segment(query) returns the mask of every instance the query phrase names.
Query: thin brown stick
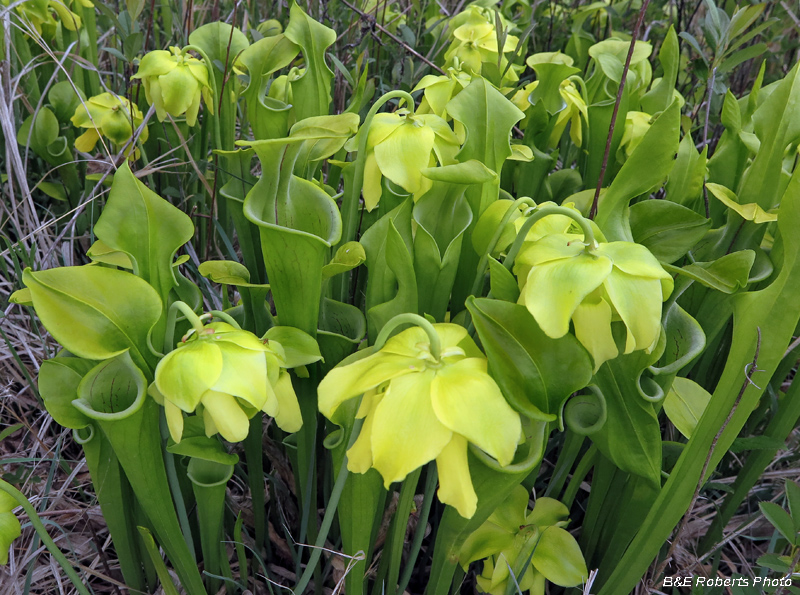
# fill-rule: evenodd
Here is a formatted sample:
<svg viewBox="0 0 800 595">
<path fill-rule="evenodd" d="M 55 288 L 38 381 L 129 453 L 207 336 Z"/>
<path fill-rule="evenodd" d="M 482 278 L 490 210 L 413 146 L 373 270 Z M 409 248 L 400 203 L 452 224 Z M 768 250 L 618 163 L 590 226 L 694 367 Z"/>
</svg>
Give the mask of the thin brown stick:
<svg viewBox="0 0 800 595">
<path fill-rule="evenodd" d="M 401 46 L 408 52 L 435 70 L 442 74 L 446 74 L 444 70 L 429 60 L 424 56 L 412 48 L 401 39 L 397 37 L 383 27 L 370 15 L 368 15 L 355 6 L 351 4 L 346 0 L 342 0 L 342 3 L 372 24 L 376 28 L 388 37 Z"/>
<path fill-rule="evenodd" d="M 649 0 L 645 0 L 642 4 L 638 17 L 637 23 L 632 35 L 631 41 L 622 73 L 617 95 L 614 106 L 611 119 L 602 163 L 589 216 L 593 220 L 597 213 L 599 197 L 608 163 L 609 155 L 619 108 L 621 102 L 626 80 L 635 46 L 644 18 L 647 8 L 649 4 Z"/>
<path fill-rule="evenodd" d="M 757 326 L 757 341 L 753 361 L 745 367 L 745 377 L 742 386 L 730 411 L 714 437 L 705 460 L 697 485 L 691 501 L 686 513 L 682 518 L 680 525 L 676 531 L 665 558 L 657 568 L 648 587 L 652 587 L 652 583 L 661 576 L 672 558 L 675 549 L 687 527 L 691 513 L 698 499 L 702 488 L 715 450 L 719 439 L 733 417 L 744 394 L 749 385 L 753 384 L 752 377 L 756 371 L 761 345 L 761 329 Z"/>
</svg>

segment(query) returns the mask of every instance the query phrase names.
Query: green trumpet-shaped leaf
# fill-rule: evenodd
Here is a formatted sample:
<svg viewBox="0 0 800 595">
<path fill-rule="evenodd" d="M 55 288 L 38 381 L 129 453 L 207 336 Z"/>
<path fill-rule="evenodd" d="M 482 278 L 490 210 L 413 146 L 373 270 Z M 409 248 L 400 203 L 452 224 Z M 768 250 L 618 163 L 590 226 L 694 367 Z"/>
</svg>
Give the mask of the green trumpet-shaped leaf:
<svg viewBox="0 0 800 595">
<path fill-rule="evenodd" d="M 466 304 L 487 354 L 492 374 L 503 391 L 504 395 L 517 410 L 532 418 L 544 421 L 554 421 L 560 413 L 563 402 L 574 392 L 586 386 L 591 379 L 592 367 L 591 358 L 574 336 L 568 334 L 558 339 L 549 338 L 540 328 L 524 306 L 490 299 L 477 299 L 470 297 Z"/>
<path fill-rule="evenodd" d="M 357 267 L 366 261 L 366 255 L 363 247 L 360 243 L 353 241 L 340 246 L 331 261 L 322 268 L 322 277 L 326 279 L 351 270 Z"/>
<path fill-rule="evenodd" d="M 686 438 L 690 438 L 711 399 L 711 395 L 703 388 L 693 381 L 686 378 L 678 377 L 673 382 L 664 402 L 664 410 L 669 419 Z"/>
<path fill-rule="evenodd" d="M 56 357 L 42 362 L 38 380 L 39 391 L 48 412 L 56 422 L 65 427 L 73 429 L 82 429 L 91 423 L 91 419 L 71 403 L 78 398 L 78 388 L 83 378 L 98 362 L 72 357 Z"/>
<path fill-rule="evenodd" d="M 334 73 L 325 62 L 325 52 L 336 40 L 336 32 L 308 16 L 297 4 L 292 4 L 290 11 L 290 19 L 285 32 L 285 37 L 302 48 L 305 65 L 305 73 L 297 80 L 292 83 L 296 118 L 298 122 L 309 117 L 329 114 L 329 107 L 331 100 L 331 85 Z"/>
<path fill-rule="evenodd" d="M 146 397 L 147 382 L 143 373 L 133 362 L 129 353 L 126 351 L 119 355 L 97 364 L 84 376 L 77 388 L 77 398 L 73 402 L 74 407 L 90 418 L 97 420 L 117 420 L 131 415 L 140 409 Z"/>
<path fill-rule="evenodd" d="M 352 353 L 366 334 L 367 326 L 365 317 L 361 310 L 357 307 L 323 297 L 320 313 L 319 331 L 317 338 L 321 353 L 327 366 L 331 367 Z"/>
<path fill-rule="evenodd" d="M 326 132 L 320 130 L 315 134 L 305 135 L 301 127 L 298 136 L 275 140 L 255 141 L 252 145 L 262 164 L 262 176 L 245 198 L 244 215 L 259 227 L 263 255 L 281 325 L 294 326 L 312 335 L 316 334 L 322 279 L 322 268 L 327 261 L 330 248 L 339 241 L 341 234 L 341 216 L 336 204 L 324 190 L 312 182 L 294 175 L 295 162 L 306 146 L 317 143 Z M 328 132 L 328 138 L 341 136 L 338 131 Z"/>
<path fill-rule="evenodd" d="M 155 288 L 164 303 L 168 300 L 169 292 L 178 285 L 173 270 L 173 258 L 178 249 L 192 238 L 195 229 L 188 216 L 150 190 L 134 176 L 126 162 L 115 174 L 108 201 L 94 228 L 95 234 L 109 248 L 127 254 L 133 265 L 134 273 L 142 278 Z"/>
<path fill-rule="evenodd" d="M 667 109 L 673 99 L 679 70 L 680 52 L 678 37 L 673 26 L 670 27 L 659 50 L 658 57 L 663 69 L 663 75 L 659 82 L 647 93 L 641 98 L 641 107 L 644 112 L 654 114 Z"/>
<path fill-rule="evenodd" d="M 162 304 L 156 291 L 145 281 L 127 272 L 93 266 L 66 267 L 36 272 L 26 269 L 23 274 L 23 281 L 30 290 L 36 312 L 44 325 L 57 341 L 73 354 L 87 359 L 100 360 L 107 359 L 130 349 L 132 358 L 143 368 L 153 357 L 148 350 L 147 336 L 162 314 Z"/>
<path fill-rule="evenodd" d="M 626 161 L 608 188 L 600 204 L 595 221 L 610 241 L 621 240 L 632 241 L 629 219 L 629 201 L 638 196 L 652 191 L 666 180 L 674 164 L 679 144 L 680 109 L 676 101 L 668 109 L 663 112 L 650 127 L 633 153 Z"/>
<path fill-rule="evenodd" d="M 712 222 L 690 209 L 668 200 L 646 200 L 630 207 L 630 223 L 633 237 L 636 242 L 645 245 L 661 263 L 671 263 L 682 257 L 704 237 Z"/>
<path fill-rule="evenodd" d="M 270 344 L 274 341 L 279 344 L 283 351 L 283 358 L 282 367 L 293 368 L 310 364 L 322 359 L 318 345 L 314 338 L 300 330 L 290 326 L 274 326 L 268 330 L 264 337 Z"/>
<path fill-rule="evenodd" d="M 690 278 L 708 287 L 727 294 L 733 293 L 747 285 L 750 272 L 757 254 L 751 250 L 743 250 L 725 255 L 712 262 L 695 262 L 680 268 L 665 264 L 665 269 L 672 274 L 680 274 Z"/>
<path fill-rule="evenodd" d="M 499 179 L 505 162 L 512 154 L 510 135 L 513 126 L 524 117 L 524 113 L 483 78 L 475 77 L 472 82 L 447 104 L 447 112 L 466 129 L 466 141 L 457 156 L 460 161 L 478 160 L 499 177 L 494 180 L 468 188 L 465 195 L 472 211 L 473 225 L 490 205 L 499 198 Z M 456 278 L 453 289 L 452 310 L 454 314 L 461 310 L 472 286 L 479 259 L 472 246 L 472 230 L 470 226 L 464 233 Z"/>
<path fill-rule="evenodd" d="M 213 22 L 201 26 L 191 32 L 189 36 L 189 43 L 200 47 L 213 63 L 218 63 L 224 72 L 228 72 L 236 56 L 248 48 L 249 43 L 244 33 L 230 24 L 223 22 Z"/>
</svg>

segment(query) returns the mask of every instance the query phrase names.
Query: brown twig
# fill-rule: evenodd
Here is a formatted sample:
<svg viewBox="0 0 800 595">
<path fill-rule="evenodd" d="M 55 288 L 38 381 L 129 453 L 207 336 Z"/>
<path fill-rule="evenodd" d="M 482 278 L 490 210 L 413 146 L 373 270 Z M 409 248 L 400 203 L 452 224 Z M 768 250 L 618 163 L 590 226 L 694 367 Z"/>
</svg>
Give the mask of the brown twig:
<svg viewBox="0 0 800 595">
<path fill-rule="evenodd" d="M 388 37 L 401 46 L 408 52 L 435 70 L 442 74 L 446 74 L 444 70 L 429 60 L 424 56 L 412 48 L 401 39 L 391 33 L 378 23 L 376 19 L 365 13 L 355 6 L 351 4 L 346 0 L 342 0 L 342 3 L 355 12 Z"/>
<path fill-rule="evenodd" d="M 647 8 L 649 4 L 649 0 L 645 0 L 642 4 L 638 17 L 636 26 L 633 32 L 631 41 L 622 73 L 617 95 L 614 106 L 611 119 L 602 163 L 589 216 L 591 220 L 596 216 L 600 192 L 604 178 L 605 172 L 607 168 L 609 155 L 619 108 L 621 102 L 626 80 L 635 46 L 644 18 Z"/>
<path fill-rule="evenodd" d="M 689 506 L 674 536 L 669 549 L 665 558 L 657 568 L 651 579 L 650 585 L 661 576 L 672 558 L 674 551 L 687 527 L 691 513 L 698 499 L 702 488 L 714 453 L 719 439 L 733 417 L 744 394 L 749 385 L 754 385 L 752 377 L 757 370 L 757 362 L 759 357 L 761 345 L 761 329 L 757 326 L 757 341 L 753 361 L 745 366 L 745 377 L 742 386 L 730 411 L 714 437 L 711 444 L 700 475 L 696 488 Z"/>
</svg>

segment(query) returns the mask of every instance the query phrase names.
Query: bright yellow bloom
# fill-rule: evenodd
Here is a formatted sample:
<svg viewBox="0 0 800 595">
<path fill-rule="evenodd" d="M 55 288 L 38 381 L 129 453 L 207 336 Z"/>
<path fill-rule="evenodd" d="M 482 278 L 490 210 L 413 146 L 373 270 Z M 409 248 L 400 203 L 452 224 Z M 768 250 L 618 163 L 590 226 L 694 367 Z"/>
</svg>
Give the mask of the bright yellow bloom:
<svg viewBox="0 0 800 595">
<path fill-rule="evenodd" d="M 57 14 L 63 27 L 71 31 L 78 31 L 82 25 L 82 18 L 70 9 L 75 8 L 80 11 L 81 7 L 94 8 L 91 0 L 27 0 L 17 7 L 17 11 L 24 19 L 31 23 L 40 36 L 43 32 L 43 26 L 54 28 L 57 22 L 53 17 L 51 10 Z"/>
<path fill-rule="evenodd" d="M 441 501 L 456 508 L 463 517 L 471 518 L 476 509 L 477 496 L 472 485 L 467 459 L 468 441 L 476 445 L 505 465 L 512 461 L 521 433 L 520 417 L 506 402 L 497 385 L 487 372 L 487 361 L 463 327 L 452 324 L 434 324 L 434 328 L 441 341 L 441 353 L 438 361 L 432 356 L 429 338 L 421 328 L 413 327 L 388 340 L 378 352 L 348 365 L 332 369 L 319 385 L 319 410 L 331 420 L 340 405 L 348 399 L 364 395 L 356 417 L 365 419 L 359 437 L 348 452 L 348 470 L 364 474 L 371 467 L 379 471 L 387 488 L 394 482 L 403 480 L 409 473 L 432 460 L 436 460 L 440 484 L 438 494 Z"/>
<path fill-rule="evenodd" d="M 131 138 L 135 129 L 139 127 L 143 121 L 143 115 L 140 109 L 126 98 L 107 92 L 90 98 L 77 107 L 76 111 L 71 120 L 74 126 L 88 129 L 75 140 L 75 148 L 83 152 L 91 152 L 102 135 L 109 139 L 116 148 L 125 145 Z M 148 138 L 148 130 L 146 126 L 138 139 L 143 142 Z M 134 151 L 134 147 L 129 147 L 125 154 L 129 155 Z"/>
<path fill-rule="evenodd" d="M 633 111 L 629 111 L 626 116 L 624 132 L 617 153 L 617 157 L 618 161 L 623 161 L 631 156 L 650 128 L 652 119 L 651 115 L 644 112 Z"/>
<path fill-rule="evenodd" d="M 477 579 L 479 590 L 494 595 L 503 595 L 511 578 L 509 568 L 523 573 L 515 577 L 520 592 L 529 591 L 535 595 L 544 594 L 545 579 L 561 586 L 574 587 L 586 581 L 588 573 L 584 559 L 577 542 L 564 528 L 569 522 L 569 512 L 565 505 L 558 501 L 547 497 L 538 498 L 532 511 L 528 511 L 528 492 L 521 486 L 517 486 L 508 499 L 496 509 L 486 522 L 469 536 L 464 543 L 459 554 L 459 561 L 465 568 L 471 562 L 485 558 L 482 574 Z"/>
<path fill-rule="evenodd" d="M 155 107 L 159 121 L 166 119 L 167 114 L 176 117 L 186 114 L 186 121 L 189 126 L 195 126 L 202 96 L 210 113 L 214 113 L 213 99 L 211 93 L 206 65 L 201 61 L 184 52 L 179 48 L 171 46 L 170 51 L 161 50 L 151 51 L 141 59 L 138 71 L 132 78 L 142 80 L 147 101 Z"/>
<path fill-rule="evenodd" d="M 417 198 L 430 188 L 431 182 L 421 174 L 421 170 L 433 165 L 434 156 L 441 166 L 456 163 L 455 156 L 460 147 L 457 136 L 442 118 L 434 114 L 411 114 L 404 109 L 390 113 L 379 113 L 374 116 L 368 134 L 364 175 L 363 195 L 368 212 L 376 207 L 382 194 L 381 180 L 384 176 Z M 357 136 L 345 147 L 351 150 L 358 144 Z"/>
<path fill-rule="evenodd" d="M 487 15 L 486 11 L 477 6 L 473 5 L 452 19 L 451 23 L 453 40 L 445 55 L 446 67 L 458 66 L 464 71 L 480 75 L 484 61 L 499 66 L 500 70 L 505 72 L 503 82 L 512 82 L 518 80 L 517 69 L 513 65 L 507 69 L 508 61 L 503 54 L 515 51 L 519 41 L 514 35 L 507 35 L 503 47 L 499 49 L 493 11 Z M 509 26 L 504 31 L 508 32 Z"/>
<path fill-rule="evenodd" d="M 296 432 L 303 425 L 299 407 L 286 366 L 282 347 L 271 340 L 267 345 L 250 332 L 236 329 L 227 323 L 215 322 L 205 326 L 202 331 L 195 332 L 159 362 L 155 372 L 155 381 L 150 390 L 151 395 L 163 402 L 170 433 L 175 443 L 180 441 L 183 428 L 183 412 L 192 413 L 201 406 L 207 435 L 219 433 L 230 442 L 242 441 L 248 434 L 250 418 L 261 410 L 274 418 L 279 427 L 288 432 Z"/>
<path fill-rule="evenodd" d="M 8 564 L 9 552 L 10 547 L 14 540 L 21 535 L 21 526 L 19 521 L 11 511 L 19 505 L 12 496 L 3 491 L 0 491 L 0 565 Z"/>
<path fill-rule="evenodd" d="M 514 270 L 518 277 L 521 289 L 520 302 L 526 306 L 544 332 L 552 338 L 558 338 L 569 332 L 570 319 L 574 323 L 576 337 L 593 356 L 596 370 L 604 362 L 617 356 L 618 352 L 611 328 L 612 320 L 621 320 L 627 328 L 625 353 L 643 349 L 650 352 L 655 346 L 661 332 L 661 304 L 672 292 L 673 280 L 646 247 L 635 243 L 620 241 L 600 244 L 589 251 L 579 236 L 556 232 L 524 245 L 516 259 Z"/>
<path fill-rule="evenodd" d="M 559 92 L 565 107 L 555 116 L 556 120 L 548 140 L 549 147 L 556 147 L 568 123 L 571 123 L 570 136 L 573 143 L 578 146 L 582 145 L 584 121 L 588 124 L 588 107 L 576 85 L 568 78 L 560 83 Z M 527 85 L 515 93 L 511 100 L 521 111 L 526 112 L 531 105 L 529 98 L 539 84 L 538 80 Z M 524 129 L 527 124 L 527 118 L 519 124 Z"/>
</svg>

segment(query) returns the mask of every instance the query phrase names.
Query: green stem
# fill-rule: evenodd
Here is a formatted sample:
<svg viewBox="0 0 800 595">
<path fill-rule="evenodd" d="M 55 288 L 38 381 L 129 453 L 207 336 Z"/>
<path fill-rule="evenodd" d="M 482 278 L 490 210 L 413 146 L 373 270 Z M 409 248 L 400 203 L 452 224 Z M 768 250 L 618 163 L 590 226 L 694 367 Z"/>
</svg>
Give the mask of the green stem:
<svg viewBox="0 0 800 595">
<path fill-rule="evenodd" d="M 90 595 L 89 590 L 84 586 L 84 582 L 74 569 L 68 560 L 50 537 L 34 508 L 22 493 L 4 480 L 0 479 L 0 489 L 10 495 L 24 510 L 31 524 L 34 528 L 44 544 L 61 566 L 74 585 L 77 591 L 82 595 Z"/>
<path fill-rule="evenodd" d="M 441 354 L 441 342 L 438 334 L 433 326 L 428 320 L 423 317 L 413 313 L 404 313 L 395 316 L 386 323 L 380 332 L 374 345 L 376 350 L 381 349 L 392 333 L 399 326 L 405 324 L 413 324 L 423 329 L 426 333 L 430 341 L 430 346 L 431 354 L 437 362 L 440 358 Z"/>
<path fill-rule="evenodd" d="M 424 494 L 423 507 L 419 517 L 408 557 L 397 590 L 398 593 L 404 593 L 415 568 L 415 563 L 418 557 L 425 534 L 425 530 L 434 498 L 434 494 L 438 481 L 438 474 L 436 469 L 433 465 L 428 468 Z"/>
<path fill-rule="evenodd" d="M 212 310 L 208 312 L 215 317 L 220 319 L 232 326 L 237 330 L 242 330 L 238 322 L 228 314 L 224 312 L 217 310 Z"/>
<path fill-rule="evenodd" d="M 327 537 L 336 514 L 336 510 L 349 473 L 347 466 L 347 460 L 346 455 L 338 474 L 326 508 L 325 514 L 317 536 L 315 544 L 305 569 L 293 592 L 293 595 L 302 595 L 312 576 L 323 551 Z M 352 446 L 360 431 L 363 419 L 356 419 L 354 425 L 349 445 Z"/>
<path fill-rule="evenodd" d="M 587 251 L 597 250 L 598 245 L 591 227 L 590 221 L 574 210 L 566 207 L 558 206 L 543 206 L 536 209 L 522 226 L 504 262 L 504 266 L 509 270 L 513 268 L 514 261 L 522 246 L 526 238 L 528 232 L 535 223 L 547 216 L 556 214 L 566 216 L 572 218 L 581 228 L 583 233 Z"/>
</svg>

